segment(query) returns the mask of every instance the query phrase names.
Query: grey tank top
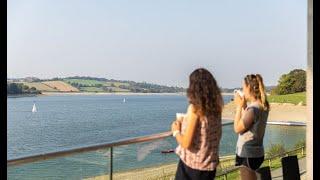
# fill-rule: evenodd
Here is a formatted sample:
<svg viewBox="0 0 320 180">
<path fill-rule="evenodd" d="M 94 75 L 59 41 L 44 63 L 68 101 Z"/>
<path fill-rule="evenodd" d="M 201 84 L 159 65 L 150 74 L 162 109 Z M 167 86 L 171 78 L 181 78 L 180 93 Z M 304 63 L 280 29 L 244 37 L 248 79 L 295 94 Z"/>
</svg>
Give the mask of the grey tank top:
<svg viewBox="0 0 320 180">
<path fill-rule="evenodd" d="M 243 133 L 238 135 L 238 139 L 236 149 L 236 154 L 241 157 L 246 157 L 253 158 L 260 157 L 264 156 L 264 151 L 263 140 L 268 117 L 269 113 L 269 111 L 267 111 L 260 109 L 258 104 L 256 103 L 251 103 L 246 109 L 253 108 L 254 112 L 254 120 L 253 124 L 249 127 L 249 129 L 244 132 Z"/>
</svg>

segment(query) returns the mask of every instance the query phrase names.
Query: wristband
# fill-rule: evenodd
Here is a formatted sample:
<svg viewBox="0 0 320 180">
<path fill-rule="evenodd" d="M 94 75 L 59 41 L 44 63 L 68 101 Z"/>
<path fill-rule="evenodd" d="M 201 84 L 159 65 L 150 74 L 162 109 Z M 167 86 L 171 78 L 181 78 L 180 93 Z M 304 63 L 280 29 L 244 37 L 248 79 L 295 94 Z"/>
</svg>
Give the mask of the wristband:
<svg viewBox="0 0 320 180">
<path fill-rule="evenodd" d="M 175 130 L 173 133 L 173 137 L 176 137 L 177 134 L 180 134 L 180 131 L 179 130 Z"/>
</svg>

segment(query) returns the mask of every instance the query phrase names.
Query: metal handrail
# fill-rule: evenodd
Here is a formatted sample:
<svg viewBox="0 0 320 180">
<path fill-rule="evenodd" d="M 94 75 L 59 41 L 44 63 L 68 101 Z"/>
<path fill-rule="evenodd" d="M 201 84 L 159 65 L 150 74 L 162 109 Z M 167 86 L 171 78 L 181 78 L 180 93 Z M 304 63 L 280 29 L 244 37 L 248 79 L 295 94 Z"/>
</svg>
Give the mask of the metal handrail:
<svg viewBox="0 0 320 180">
<path fill-rule="evenodd" d="M 65 150 L 63 151 L 53 152 L 36 155 L 25 157 L 18 158 L 7 160 L 7 164 L 8 166 L 12 166 L 35 162 L 61 157 L 87 152 L 94 151 L 101 149 L 112 148 L 118 146 L 127 145 L 137 143 L 150 141 L 154 140 L 161 139 L 168 137 L 172 135 L 172 131 L 169 131 L 165 132 L 151 135 L 138 137 L 134 138 L 126 139 L 119 141 L 109 143 L 93 145 L 79 148 Z"/>
<path fill-rule="evenodd" d="M 142 142 L 150 141 L 158 139 L 161 139 L 169 136 L 173 134 L 169 131 L 161 133 L 133 138 L 126 139 L 109 143 L 99 144 L 82 147 L 73 149 L 64 150 L 62 151 L 45 153 L 31 156 L 23 157 L 7 160 L 7 165 L 10 166 L 24 164 L 29 163 L 46 160 L 61 157 L 87 152 L 101 149 L 110 148 L 118 146 L 132 144 Z M 222 126 L 228 125 L 233 123 L 233 121 L 227 121 L 222 124 Z"/>
<path fill-rule="evenodd" d="M 70 149 L 62 151 L 45 153 L 31 156 L 23 157 L 7 160 L 7 165 L 10 166 L 18 165 L 40 161 L 56 158 L 61 157 L 87 152 L 91 151 L 95 151 L 101 149 L 112 148 L 118 146 L 131 144 L 161 139 L 172 135 L 172 131 L 167 131 L 161 133 L 133 138 L 126 139 L 109 143 L 100 144 L 87 146 L 73 149 Z M 230 121 L 229 121 L 222 123 L 222 126 L 228 125 L 232 123 L 234 123 Z"/>
</svg>

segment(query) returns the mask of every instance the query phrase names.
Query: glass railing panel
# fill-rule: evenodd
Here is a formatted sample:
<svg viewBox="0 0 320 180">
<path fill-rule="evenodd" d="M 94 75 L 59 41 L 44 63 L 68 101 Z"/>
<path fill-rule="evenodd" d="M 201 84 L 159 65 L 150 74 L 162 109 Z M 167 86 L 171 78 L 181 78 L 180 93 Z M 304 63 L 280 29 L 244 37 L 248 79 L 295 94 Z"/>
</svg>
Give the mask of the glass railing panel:
<svg viewBox="0 0 320 180">
<path fill-rule="evenodd" d="M 59 180 L 63 180 L 67 179 L 76 180 L 85 179 L 90 177 L 94 177 L 102 175 L 109 174 L 110 160 L 110 153 L 109 149 L 104 149 L 96 151 L 88 152 L 47 160 L 19 165 L 12 166 L 8 166 L 7 172 L 8 176 L 8 180 L 15 180 L 13 179 L 22 180 Z"/>
<path fill-rule="evenodd" d="M 166 137 L 166 138 L 133 144 L 118 146 L 113 148 L 113 179 L 118 180 L 123 180 L 125 179 L 130 180 L 137 179 L 135 180 L 166 179 L 171 179 L 175 175 L 178 159 L 177 155 L 173 151 L 177 145 L 174 138 L 170 137 Z M 105 177 L 106 179 L 108 175 L 106 173 Z M 90 179 L 94 179 L 93 177 Z M 99 178 L 105 179 L 101 177 Z"/>
</svg>

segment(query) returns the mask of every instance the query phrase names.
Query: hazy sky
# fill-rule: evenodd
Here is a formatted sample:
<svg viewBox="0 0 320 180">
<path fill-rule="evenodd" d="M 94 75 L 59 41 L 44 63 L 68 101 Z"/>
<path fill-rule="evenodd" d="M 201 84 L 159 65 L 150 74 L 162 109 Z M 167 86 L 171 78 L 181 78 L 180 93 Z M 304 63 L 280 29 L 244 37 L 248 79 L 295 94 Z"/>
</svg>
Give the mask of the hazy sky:
<svg viewBox="0 0 320 180">
<path fill-rule="evenodd" d="M 306 68 L 307 48 L 307 0 L 231 0 L 204 0 L 200 1 L 192 0 L 90 0 L 9 0 L 8 5 L 8 77 L 18 77 L 35 76 L 41 78 L 61 77 L 78 75 L 83 76 L 92 76 L 126 80 L 143 81 L 167 85 L 188 86 L 188 76 L 195 68 L 204 67 L 210 70 L 216 78 L 221 87 L 235 87 L 240 86 L 242 78 L 249 73 L 260 73 L 264 78 L 266 85 L 275 85 L 280 75 L 296 68 Z"/>
</svg>

